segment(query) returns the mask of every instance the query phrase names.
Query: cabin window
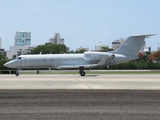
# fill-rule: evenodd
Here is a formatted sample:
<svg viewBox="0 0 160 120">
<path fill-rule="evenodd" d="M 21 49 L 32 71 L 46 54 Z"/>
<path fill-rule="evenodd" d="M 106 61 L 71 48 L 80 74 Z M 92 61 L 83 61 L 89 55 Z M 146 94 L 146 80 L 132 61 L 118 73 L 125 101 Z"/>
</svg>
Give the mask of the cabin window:
<svg viewBox="0 0 160 120">
<path fill-rule="evenodd" d="M 58 61 L 59 62 L 62 60 L 59 58 Z"/>
<path fill-rule="evenodd" d="M 50 59 L 51 62 L 53 62 L 53 59 Z"/>
<path fill-rule="evenodd" d="M 76 59 L 72 58 L 70 59 L 73 61 Z"/>
<path fill-rule="evenodd" d="M 43 59 L 44 62 L 46 62 L 46 59 Z"/>
<path fill-rule="evenodd" d="M 67 61 L 67 58 L 65 58 L 64 61 Z"/>
</svg>

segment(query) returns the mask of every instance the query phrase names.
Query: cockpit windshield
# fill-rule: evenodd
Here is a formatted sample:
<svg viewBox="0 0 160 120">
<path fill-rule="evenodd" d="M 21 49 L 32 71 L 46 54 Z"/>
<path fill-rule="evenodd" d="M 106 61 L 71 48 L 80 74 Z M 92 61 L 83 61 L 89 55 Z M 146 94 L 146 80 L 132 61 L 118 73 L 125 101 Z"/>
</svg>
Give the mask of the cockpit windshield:
<svg viewBox="0 0 160 120">
<path fill-rule="evenodd" d="M 21 57 L 16 58 L 19 60 L 21 60 Z"/>
</svg>

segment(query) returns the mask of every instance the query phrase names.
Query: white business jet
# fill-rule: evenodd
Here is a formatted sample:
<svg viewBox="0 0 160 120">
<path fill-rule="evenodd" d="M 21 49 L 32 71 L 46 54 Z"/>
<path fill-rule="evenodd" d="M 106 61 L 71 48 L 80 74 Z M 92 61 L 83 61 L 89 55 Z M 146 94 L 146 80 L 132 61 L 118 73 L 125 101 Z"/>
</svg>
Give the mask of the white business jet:
<svg viewBox="0 0 160 120">
<path fill-rule="evenodd" d="M 18 76 L 19 76 L 19 70 L 23 69 L 32 68 L 49 68 L 64 69 L 75 68 L 79 68 L 79 73 L 81 76 L 85 76 L 85 73 L 84 68 L 91 68 L 96 67 L 109 66 L 111 65 L 129 61 L 133 60 L 138 58 L 138 54 L 140 50 L 144 43 L 145 38 L 155 35 L 156 34 L 148 34 L 144 35 L 141 35 L 129 36 L 126 40 L 121 46 L 120 48 L 115 51 L 103 52 L 85 52 L 82 54 L 48 54 L 28 55 L 21 55 L 19 56 L 15 59 L 8 62 L 3 65 L 10 68 L 15 68 L 17 69 L 15 75 Z"/>
</svg>

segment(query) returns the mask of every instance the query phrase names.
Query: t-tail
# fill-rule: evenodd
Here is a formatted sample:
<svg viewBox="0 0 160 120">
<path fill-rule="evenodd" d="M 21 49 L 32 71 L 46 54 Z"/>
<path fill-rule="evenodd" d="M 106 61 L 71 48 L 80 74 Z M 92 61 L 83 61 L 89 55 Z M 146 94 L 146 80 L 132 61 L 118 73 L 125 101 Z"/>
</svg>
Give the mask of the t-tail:
<svg viewBox="0 0 160 120">
<path fill-rule="evenodd" d="M 146 39 L 147 37 L 155 35 L 156 34 L 147 34 L 145 35 L 141 35 L 129 36 L 126 40 L 121 46 L 121 47 L 117 49 L 118 50 L 112 52 L 112 53 L 121 54 L 129 56 L 138 56 L 138 54 L 140 50 L 144 44 L 145 37 Z"/>
</svg>

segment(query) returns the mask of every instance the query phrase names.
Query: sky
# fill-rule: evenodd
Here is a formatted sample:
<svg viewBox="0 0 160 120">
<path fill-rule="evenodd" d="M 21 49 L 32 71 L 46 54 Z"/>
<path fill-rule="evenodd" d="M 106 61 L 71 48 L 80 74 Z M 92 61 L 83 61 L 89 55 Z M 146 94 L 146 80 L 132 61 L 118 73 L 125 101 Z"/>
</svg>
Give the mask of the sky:
<svg viewBox="0 0 160 120">
<path fill-rule="evenodd" d="M 81 46 L 94 50 L 96 45 L 100 42 L 105 45 L 109 45 L 109 47 L 112 47 L 112 41 L 123 38 L 126 38 L 131 35 L 152 34 L 152 33 L 156 34 L 156 35 L 146 39 L 146 46 L 151 47 L 151 50 L 157 50 L 160 40 L 160 0 L 0 0 L 0 37 L 2 40 L 2 47 L 9 51 L 9 46 L 14 46 L 14 39 L 16 31 L 23 30 L 31 32 L 31 45 L 41 45 L 49 42 L 49 38 L 53 37 L 55 33 L 60 33 L 61 37 L 65 39 L 64 42 L 69 48 L 71 50 L 75 50 Z"/>
</svg>

